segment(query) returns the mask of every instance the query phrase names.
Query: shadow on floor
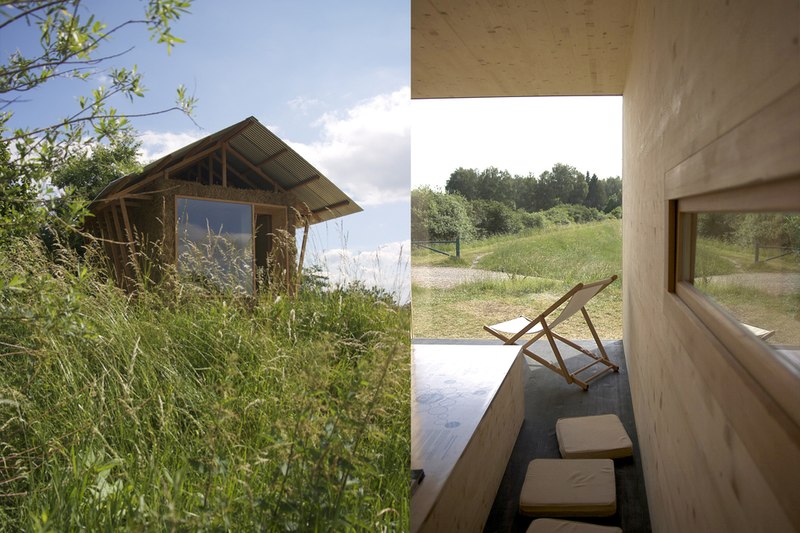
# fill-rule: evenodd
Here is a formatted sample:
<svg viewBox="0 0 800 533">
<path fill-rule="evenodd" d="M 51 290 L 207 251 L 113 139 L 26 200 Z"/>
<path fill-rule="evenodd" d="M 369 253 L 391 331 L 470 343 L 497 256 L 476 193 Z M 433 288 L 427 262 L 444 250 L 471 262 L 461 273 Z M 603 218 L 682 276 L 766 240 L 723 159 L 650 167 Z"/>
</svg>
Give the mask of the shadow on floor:
<svg viewBox="0 0 800 533">
<path fill-rule="evenodd" d="M 604 341 L 603 344 L 611 360 L 620 366 L 620 373 L 610 373 L 591 383 L 588 391 L 581 390 L 578 386 L 566 383 L 564 378 L 526 357 L 528 368 L 525 392 L 525 418 L 483 532 L 524 532 L 533 520 L 518 513 L 519 497 L 528 463 L 535 458 L 560 458 L 555 431 L 557 418 L 612 413 L 618 415 L 632 440 L 634 448 L 634 457 L 615 461 L 617 500 L 617 512 L 613 517 L 584 519 L 590 523 L 621 527 L 625 533 L 650 532 L 651 528 L 630 393 L 627 370 L 622 341 Z M 414 339 L 414 344 L 497 344 L 494 340 Z M 537 341 L 532 350 L 554 361 L 547 341 Z M 568 367 L 574 367 L 586 360 L 582 355 L 565 361 Z M 596 347 L 592 341 L 577 341 L 589 350 Z M 564 349 L 562 355 L 569 357 Z"/>
</svg>

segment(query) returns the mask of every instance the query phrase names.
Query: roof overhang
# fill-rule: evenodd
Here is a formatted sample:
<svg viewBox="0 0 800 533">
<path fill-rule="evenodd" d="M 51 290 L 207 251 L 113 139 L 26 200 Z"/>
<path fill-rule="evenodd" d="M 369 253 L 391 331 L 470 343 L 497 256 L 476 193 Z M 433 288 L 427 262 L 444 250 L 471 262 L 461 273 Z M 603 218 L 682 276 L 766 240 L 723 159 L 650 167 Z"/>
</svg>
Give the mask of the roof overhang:
<svg viewBox="0 0 800 533">
<path fill-rule="evenodd" d="M 99 193 L 89 208 L 93 209 L 114 199 L 135 195 L 171 168 L 184 165 L 189 161 L 224 146 L 235 152 L 237 157 L 243 160 L 252 168 L 257 169 L 282 191 L 290 192 L 306 207 L 309 223 L 316 223 L 363 211 L 361 207 L 317 169 L 252 116 L 240 122 L 188 145 L 149 164 L 139 173 L 122 177 L 110 183 Z"/>
<path fill-rule="evenodd" d="M 453 98 L 510 96 L 622 95 L 627 74 L 637 0 L 411 0 L 411 56 L 412 98 Z"/>
</svg>

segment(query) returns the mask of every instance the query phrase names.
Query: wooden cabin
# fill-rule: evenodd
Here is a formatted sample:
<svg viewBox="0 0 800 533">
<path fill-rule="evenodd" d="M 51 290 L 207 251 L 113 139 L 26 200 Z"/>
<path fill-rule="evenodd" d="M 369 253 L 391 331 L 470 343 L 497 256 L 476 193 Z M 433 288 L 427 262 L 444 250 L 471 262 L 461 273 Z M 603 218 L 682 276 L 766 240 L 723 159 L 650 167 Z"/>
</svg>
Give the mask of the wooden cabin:
<svg viewBox="0 0 800 533">
<path fill-rule="evenodd" d="M 104 188 L 90 206 L 93 217 L 89 228 L 102 237 L 118 283 L 126 288 L 143 274 L 158 278 L 164 265 L 176 265 L 178 273 L 222 285 L 232 284 L 243 292 L 251 294 L 264 283 L 280 283 L 291 288 L 297 268 L 295 229 L 305 227 L 300 259 L 301 268 L 309 225 L 358 212 L 362 209 L 318 170 L 254 118 L 250 117 L 148 164 L 141 172 L 117 179 Z"/>
<path fill-rule="evenodd" d="M 640 0 L 492 2 L 488 0 L 411 0 L 411 98 L 623 95 L 623 342 L 653 530 L 659 532 L 700 531 L 800 531 L 800 367 L 741 327 L 692 286 L 693 217 L 699 212 L 800 212 L 800 4 L 795 0 L 740 1 Z"/>
</svg>

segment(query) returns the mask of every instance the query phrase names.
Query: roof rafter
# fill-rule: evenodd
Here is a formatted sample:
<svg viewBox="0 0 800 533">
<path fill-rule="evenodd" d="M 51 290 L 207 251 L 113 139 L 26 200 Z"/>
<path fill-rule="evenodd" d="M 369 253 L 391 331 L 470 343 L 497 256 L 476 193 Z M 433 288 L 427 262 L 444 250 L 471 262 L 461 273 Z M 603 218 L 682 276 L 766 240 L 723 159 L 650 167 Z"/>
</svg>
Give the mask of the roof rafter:
<svg viewBox="0 0 800 533">
<path fill-rule="evenodd" d="M 324 211 L 336 209 L 336 208 L 345 206 L 350 204 L 350 200 L 344 200 L 319 208 L 315 209 L 311 211 L 314 215 Z"/>
<path fill-rule="evenodd" d="M 287 191 L 291 191 L 298 188 L 309 184 L 320 179 L 320 174 L 315 174 L 291 186 L 286 189 Z"/>
<path fill-rule="evenodd" d="M 248 178 L 239 172 L 232 166 L 227 166 L 227 170 L 235 175 L 235 177 L 243 181 L 249 185 L 254 189 L 258 189 L 258 187 Z M 213 155 L 214 159 L 220 160 L 220 158 L 215 152 Z"/>
<path fill-rule="evenodd" d="M 282 192 L 286 192 L 286 189 L 270 177 L 262 170 L 251 162 L 234 147 L 228 144 L 227 148 L 236 158 L 240 160 L 254 172 L 256 173 L 266 181 L 273 185 L 277 189 Z"/>
<path fill-rule="evenodd" d="M 273 154 L 267 157 L 257 164 L 259 167 L 271 161 L 272 161 L 287 152 L 288 152 L 288 148 L 282 148 Z"/>
</svg>

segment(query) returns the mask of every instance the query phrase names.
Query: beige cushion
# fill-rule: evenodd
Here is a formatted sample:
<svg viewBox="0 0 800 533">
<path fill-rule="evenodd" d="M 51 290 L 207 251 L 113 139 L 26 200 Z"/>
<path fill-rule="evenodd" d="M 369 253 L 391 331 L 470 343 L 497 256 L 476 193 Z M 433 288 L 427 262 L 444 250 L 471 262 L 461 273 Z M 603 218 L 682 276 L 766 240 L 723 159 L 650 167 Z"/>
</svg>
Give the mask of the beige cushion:
<svg viewBox="0 0 800 533">
<path fill-rule="evenodd" d="M 616 512 L 616 492 L 613 460 L 608 459 L 534 459 L 529 465 L 520 496 L 520 513 L 535 516 L 565 517 L 576 516 L 610 516 Z"/>
<path fill-rule="evenodd" d="M 622 533 L 622 529 L 617 527 L 603 526 L 579 522 L 543 518 L 534 520 L 525 533 Z"/>
<path fill-rule="evenodd" d="M 559 419 L 556 425 L 556 433 L 562 458 L 578 459 L 583 458 L 620 458 L 632 455 L 632 442 L 617 415 L 611 414 L 602 415 Z"/>
</svg>

